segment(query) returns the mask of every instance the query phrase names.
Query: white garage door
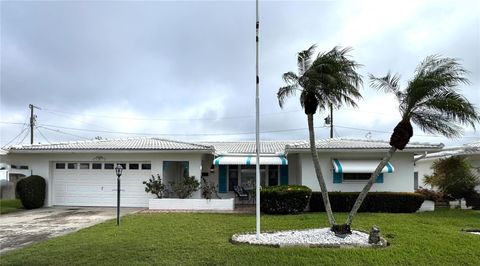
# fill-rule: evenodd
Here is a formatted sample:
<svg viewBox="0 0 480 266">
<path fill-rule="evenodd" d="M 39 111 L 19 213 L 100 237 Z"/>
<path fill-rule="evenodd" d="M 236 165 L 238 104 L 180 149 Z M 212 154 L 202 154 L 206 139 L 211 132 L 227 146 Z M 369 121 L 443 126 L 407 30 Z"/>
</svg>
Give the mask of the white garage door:
<svg viewBox="0 0 480 266">
<path fill-rule="evenodd" d="M 116 206 L 117 202 L 117 179 L 114 168 L 117 162 L 53 162 L 53 189 L 54 205 L 71 206 Z M 151 176 L 151 166 L 150 162 L 122 162 L 120 163 L 125 169 L 121 177 L 121 206 L 126 207 L 148 207 L 148 198 L 152 195 L 145 192 L 145 186 L 142 182 L 148 180 Z"/>
</svg>

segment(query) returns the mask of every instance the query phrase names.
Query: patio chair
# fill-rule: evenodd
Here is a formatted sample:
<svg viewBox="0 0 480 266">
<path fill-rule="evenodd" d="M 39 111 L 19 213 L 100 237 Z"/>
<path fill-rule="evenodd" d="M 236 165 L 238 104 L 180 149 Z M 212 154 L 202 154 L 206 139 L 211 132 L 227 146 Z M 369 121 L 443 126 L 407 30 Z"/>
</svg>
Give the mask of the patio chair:
<svg viewBox="0 0 480 266">
<path fill-rule="evenodd" d="M 236 195 L 240 201 L 248 201 L 250 198 L 249 193 L 244 189 L 240 186 L 233 186 L 234 191 Z"/>
</svg>

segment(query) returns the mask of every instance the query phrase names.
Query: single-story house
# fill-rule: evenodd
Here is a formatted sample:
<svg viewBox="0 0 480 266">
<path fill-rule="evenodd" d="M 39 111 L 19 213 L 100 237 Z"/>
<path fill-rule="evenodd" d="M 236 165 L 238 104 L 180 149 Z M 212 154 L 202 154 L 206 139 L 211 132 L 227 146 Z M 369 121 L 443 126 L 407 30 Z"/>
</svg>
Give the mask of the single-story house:
<svg viewBox="0 0 480 266">
<path fill-rule="evenodd" d="M 415 169 L 414 167 L 415 186 L 416 188 L 420 187 L 429 188 L 429 185 L 426 185 L 423 181 L 425 175 L 429 175 L 433 174 L 432 166 L 434 161 L 441 159 L 447 158 L 453 156 L 459 156 L 466 157 L 471 163 L 473 172 L 479 176 L 480 176 L 480 141 L 476 141 L 474 142 L 468 143 L 461 146 L 452 147 L 448 147 L 441 150 L 441 151 L 429 153 L 427 152 L 421 155 L 415 156 Z M 480 191 L 480 186 L 477 186 L 477 191 Z"/>
<path fill-rule="evenodd" d="M 256 146 L 254 141 L 222 142 L 202 142 L 194 143 L 154 138 L 98 140 L 13 146 L 8 149 L 6 163 L 10 165 L 21 165 L 32 173 L 44 177 L 47 181 L 47 206 L 59 205 L 68 206 L 116 206 L 116 177 L 114 169 L 116 164 L 121 164 L 125 170 L 121 178 L 122 186 L 122 206 L 145 207 L 153 196 L 145 192 L 143 182 L 153 175 L 159 174 L 166 184 L 178 180 L 186 175 L 195 176 L 199 181 L 201 176 L 217 185 L 220 198 L 234 198 L 233 186 L 240 185 L 248 189 L 253 189 L 255 180 Z M 378 163 L 390 147 L 387 141 L 336 138 L 320 140 L 316 143 L 323 173 L 330 191 L 360 191 Z M 294 184 L 305 185 L 316 191 L 320 190 L 313 168 L 308 141 L 262 141 L 260 149 L 261 179 L 261 186 L 285 184 Z M 414 192 L 414 156 L 426 152 L 434 152 L 442 150 L 443 144 L 411 143 L 402 151 L 397 152 L 378 178 L 371 191 Z M 192 198 L 201 198 L 200 192 L 195 192 Z"/>
</svg>

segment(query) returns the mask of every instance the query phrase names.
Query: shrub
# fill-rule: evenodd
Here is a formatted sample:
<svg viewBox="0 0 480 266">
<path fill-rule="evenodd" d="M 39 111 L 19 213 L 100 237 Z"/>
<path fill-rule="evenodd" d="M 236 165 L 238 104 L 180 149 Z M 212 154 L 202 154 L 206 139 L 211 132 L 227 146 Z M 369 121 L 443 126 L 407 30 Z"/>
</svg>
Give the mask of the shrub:
<svg viewBox="0 0 480 266">
<path fill-rule="evenodd" d="M 46 182 L 44 178 L 40 176 L 36 175 L 32 175 L 19 181 L 16 186 L 16 191 L 21 201 L 23 206 L 27 209 L 34 209 L 39 208 L 44 206 L 45 197 L 46 193 Z"/>
<path fill-rule="evenodd" d="M 153 174 L 152 177 L 147 181 L 143 181 L 143 184 L 145 184 L 145 192 L 154 194 L 155 195 L 159 198 L 159 199 L 164 197 L 166 195 L 164 195 L 166 187 L 164 183 L 163 185 L 161 178 L 159 174 L 158 173 L 156 178 Z"/>
<path fill-rule="evenodd" d="M 476 210 L 480 210 L 480 194 L 478 193 L 476 193 L 466 198 L 466 205 L 472 207 L 472 209 Z"/>
<path fill-rule="evenodd" d="M 421 187 L 414 192 L 417 193 L 422 194 L 425 198 L 425 200 L 436 201 L 434 202 L 444 201 L 444 195 L 443 193 L 439 191 L 431 190 L 425 188 L 421 188 Z"/>
<path fill-rule="evenodd" d="M 282 185 L 280 186 L 274 186 L 262 188 L 261 193 L 261 211 L 268 214 L 291 214 L 303 212 L 307 205 L 310 199 L 311 193 L 312 193 L 311 189 L 305 186 L 293 185 Z"/>
<path fill-rule="evenodd" d="M 411 213 L 417 211 L 423 202 L 425 198 L 422 194 L 416 193 L 384 192 L 369 192 L 358 212 L 377 212 L 400 213 Z M 330 192 L 329 197 L 332 208 L 333 211 L 340 212 L 349 212 L 351 209 L 359 194 L 359 192 Z M 313 192 L 310 201 L 310 211 L 314 212 L 319 211 L 325 211 L 321 192 Z"/>
<path fill-rule="evenodd" d="M 178 182 L 172 182 L 171 184 L 172 190 L 178 197 L 182 199 L 189 198 L 193 193 L 199 189 L 200 184 L 196 179 L 194 176 L 188 177 L 189 176 L 182 178 L 184 179 Z"/>
<path fill-rule="evenodd" d="M 210 182 L 206 179 L 203 176 L 202 179 L 201 190 L 202 196 L 206 199 L 212 199 L 212 198 L 214 194 L 217 198 L 221 198 L 218 195 L 217 189 L 215 184 Z"/>
</svg>

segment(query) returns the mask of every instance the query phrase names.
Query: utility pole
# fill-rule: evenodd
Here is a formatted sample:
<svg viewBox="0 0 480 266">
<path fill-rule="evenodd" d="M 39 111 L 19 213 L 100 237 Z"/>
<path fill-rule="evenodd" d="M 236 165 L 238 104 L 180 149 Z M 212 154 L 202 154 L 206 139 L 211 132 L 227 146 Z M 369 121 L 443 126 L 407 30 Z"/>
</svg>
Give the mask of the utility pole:
<svg viewBox="0 0 480 266">
<path fill-rule="evenodd" d="M 29 104 L 30 112 L 30 144 L 33 144 L 34 140 L 34 128 L 36 120 L 37 115 L 34 115 L 34 108 L 39 109 L 41 109 L 40 108 L 31 104 Z"/>
<path fill-rule="evenodd" d="M 333 105 L 334 104 L 330 103 L 330 138 L 333 138 Z"/>
</svg>

